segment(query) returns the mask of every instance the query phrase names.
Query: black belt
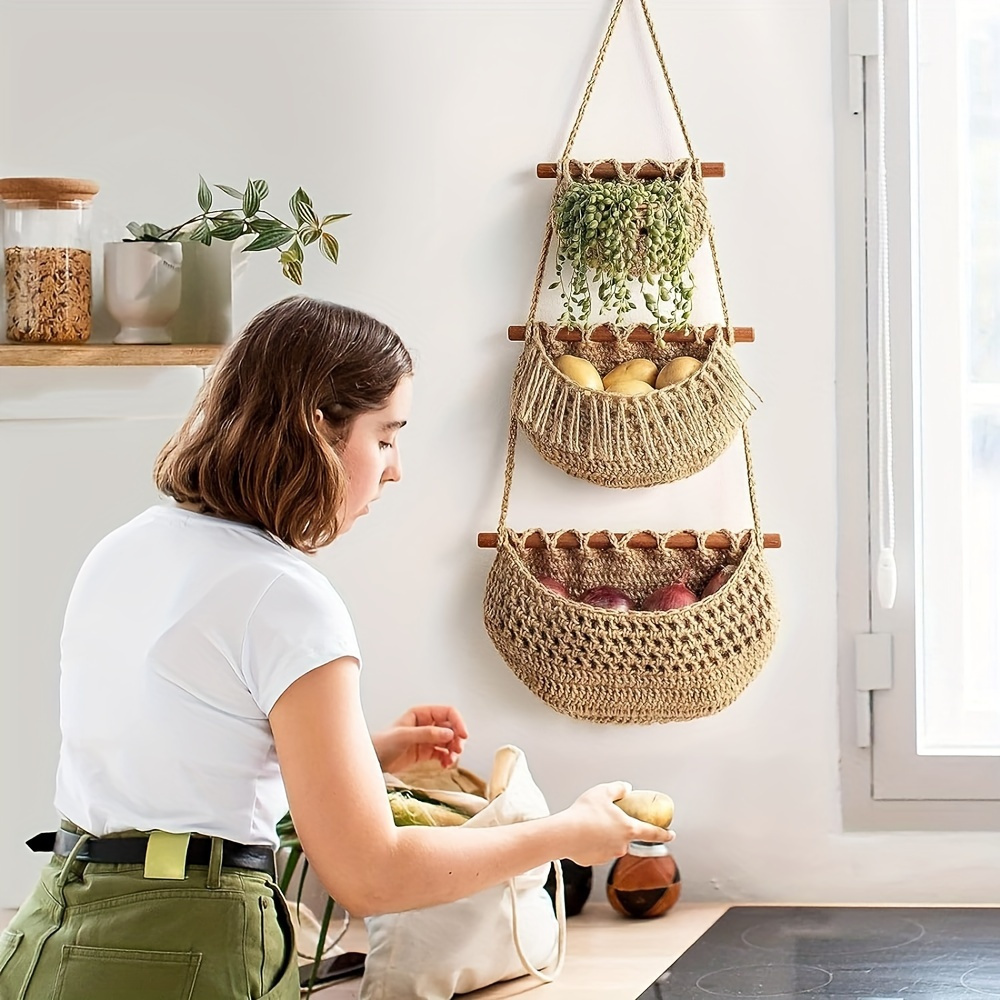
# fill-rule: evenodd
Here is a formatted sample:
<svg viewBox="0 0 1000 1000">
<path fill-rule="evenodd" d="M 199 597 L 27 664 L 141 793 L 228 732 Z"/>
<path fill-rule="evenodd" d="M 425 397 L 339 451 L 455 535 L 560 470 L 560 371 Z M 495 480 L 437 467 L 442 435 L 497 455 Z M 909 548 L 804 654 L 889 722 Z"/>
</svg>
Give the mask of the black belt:
<svg viewBox="0 0 1000 1000">
<path fill-rule="evenodd" d="M 144 837 L 125 837 L 121 838 L 90 838 L 76 856 L 76 860 L 85 863 L 144 864 L 148 839 Z M 275 862 L 273 849 L 262 846 L 249 846 L 223 839 L 222 866 L 264 871 L 275 880 Z M 80 839 L 80 835 L 65 830 L 37 834 L 25 843 L 35 852 L 52 852 L 61 856 L 68 856 Z M 189 842 L 186 859 L 188 865 L 209 865 L 212 839 L 192 837 Z"/>
</svg>

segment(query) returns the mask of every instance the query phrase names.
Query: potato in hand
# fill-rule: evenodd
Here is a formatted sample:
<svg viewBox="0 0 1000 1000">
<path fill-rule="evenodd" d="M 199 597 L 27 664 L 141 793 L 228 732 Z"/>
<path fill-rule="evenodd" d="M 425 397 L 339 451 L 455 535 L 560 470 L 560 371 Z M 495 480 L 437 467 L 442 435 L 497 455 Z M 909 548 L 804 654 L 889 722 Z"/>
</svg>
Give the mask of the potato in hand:
<svg viewBox="0 0 1000 1000">
<path fill-rule="evenodd" d="M 665 829 L 669 827 L 674 815 L 674 803 L 670 796 L 660 792 L 648 790 L 633 790 L 614 802 L 628 815 L 642 822 Z"/>
</svg>

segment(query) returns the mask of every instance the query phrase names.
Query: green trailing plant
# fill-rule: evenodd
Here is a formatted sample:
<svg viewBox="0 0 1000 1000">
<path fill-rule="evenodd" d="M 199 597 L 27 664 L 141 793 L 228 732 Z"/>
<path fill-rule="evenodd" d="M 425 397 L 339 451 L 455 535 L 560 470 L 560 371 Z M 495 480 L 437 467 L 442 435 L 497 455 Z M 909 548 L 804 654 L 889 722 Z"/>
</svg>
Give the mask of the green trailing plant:
<svg viewBox="0 0 1000 1000">
<path fill-rule="evenodd" d="M 217 189 L 238 202 L 238 207 L 213 209 L 213 193 L 208 183 L 199 175 L 198 202 L 200 213 L 175 226 L 163 228 L 153 223 L 130 222 L 126 228 L 135 240 L 156 242 L 179 241 L 200 242 L 209 246 L 213 240 L 233 241 L 245 236 L 254 237 L 242 250 L 258 251 L 282 248 L 280 258 L 283 275 L 296 284 L 302 284 L 304 248 L 315 242 L 324 258 L 336 264 L 339 256 L 339 242 L 326 228 L 333 223 L 347 217 L 349 213 L 318 215 L 309 196 L 300 186 L 288 201 L 292 221 L 286 221 L 264 209 L 262 204 L 269 194 L 268 182 L 260 179 L 249 179 L 243 191 L 227 185 L 214 185 Z"/>
<path fill-rule="evenodd" d="M 587 323 L 598 309 L 613 313 L 617 321 L 636 308 L 633 292 L 638 290 L 653 321 L 653 330 L 684 326 L 690 315 L 694 285 L 690 262 L 705 233 L 705 215 L 700 203 L 691 196 L 696 187 L 675 178 L 656 178 L 652 180 L 567 181 L 553 208 L 554 228 L 558 238 L 555 281 L 549 288 L 560 288 L 564 307 L 562 323 Z"/>
</svg>

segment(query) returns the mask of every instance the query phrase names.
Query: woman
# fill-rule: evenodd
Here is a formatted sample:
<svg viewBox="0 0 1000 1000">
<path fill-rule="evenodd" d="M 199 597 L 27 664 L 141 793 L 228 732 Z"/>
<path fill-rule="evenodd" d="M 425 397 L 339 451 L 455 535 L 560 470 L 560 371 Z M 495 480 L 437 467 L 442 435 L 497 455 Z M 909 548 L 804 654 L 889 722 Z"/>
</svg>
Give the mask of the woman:
<svg viewBox="0 0 1000 1000">
<path fill-rule="evenodd" d="M 595 865 L 624 854 L 630 840 L 668 840 L 673 835 L 629 818 L 612 803 L 628 789 L 621 782 L 595 786 L 561 814 L 511 827 L 469 830 L 394 826 L 382 774 L 429 758 L 453 765 L 468 735 L 460 713 L 448 706 L 417 706 L 384 732 L 369 734 L 358 697 L 361 656 L 349 614 L 329 581 L 305 558 L 344 533 L 401 473 L 398 438 L 409 417 L 412 361 L 396 334 L 370 316 L 326 302 L 295 296 L 263 310 L 226 351 L 183 425 L 156 460 L 155 483 L 172 502 L 149 509 L 102 540 L 85 561 L 68 602 L 62 639 L 61 746 L 55 805 L 64 820 L 58 834 L 35 837 L 31 845 L 54 853 L 37 886 L 0 939 L 0 999 L 5 1000 L 297 998 L 297 971 L 284 902 L 274 882 L 275 825 L 288 807 L 312 867 L 332 897 L 358 916 L 445 903 L 560 857 Z"/>
</svg>

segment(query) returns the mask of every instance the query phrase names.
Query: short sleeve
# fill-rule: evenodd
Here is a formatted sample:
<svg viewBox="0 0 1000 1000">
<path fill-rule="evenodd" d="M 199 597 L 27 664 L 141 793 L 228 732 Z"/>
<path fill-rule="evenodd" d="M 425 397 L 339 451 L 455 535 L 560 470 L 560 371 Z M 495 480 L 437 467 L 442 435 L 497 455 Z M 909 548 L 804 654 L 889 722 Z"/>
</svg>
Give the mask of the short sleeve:
<svg viewBox="0 0 1000 1000">
<path fill-rule="evenodd" d="M 361 665 L 360 652 L 353 623 L 342 599 L 327 579 L 318 573 L 308 577 L 282 573 L 264 592 L 248 621 L 241 656 L 241 669 L 249 691 L 262 712 L 267 716 L 282 693 L 297 679 L 317 667 L 342 657 L 352 657 Z"/>
</svg>

